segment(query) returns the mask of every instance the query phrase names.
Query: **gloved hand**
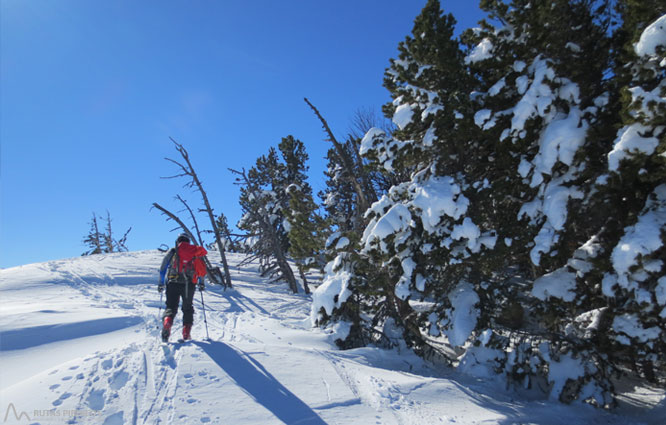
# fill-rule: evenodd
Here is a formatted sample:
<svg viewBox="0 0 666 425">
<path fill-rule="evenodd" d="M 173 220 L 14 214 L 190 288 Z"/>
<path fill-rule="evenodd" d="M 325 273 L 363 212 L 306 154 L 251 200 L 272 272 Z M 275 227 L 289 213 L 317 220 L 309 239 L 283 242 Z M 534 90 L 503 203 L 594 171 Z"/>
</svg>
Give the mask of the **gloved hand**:
<svg viewBox="0 0 666 425">
<path fill-rule="evenodd" d="M 158 284 L 158 292 L 161 293 L 164 291 L 164 285 L 162 284 Z"/>
<path fill-rule="evenodd" d="M 200 283 L 198 284 L 198 288 L 200 291 L 204 291 L 205 289 L 204 283 Z"/>
</svg>

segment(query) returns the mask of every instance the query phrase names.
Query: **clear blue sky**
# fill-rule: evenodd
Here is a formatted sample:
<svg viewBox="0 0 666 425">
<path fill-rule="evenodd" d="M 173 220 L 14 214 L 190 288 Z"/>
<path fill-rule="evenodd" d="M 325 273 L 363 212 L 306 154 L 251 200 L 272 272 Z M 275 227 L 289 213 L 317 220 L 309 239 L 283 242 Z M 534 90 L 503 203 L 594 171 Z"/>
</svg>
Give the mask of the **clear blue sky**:
<svg viewBox="0 0 666 425">
<path fill-rule="evenodd" d="M 306 96 L 318 107 L 340 139 L 344 137 L 354 112 L 360 108 L 378 108 L 390 98 L 382 86 L 383 72 L 397 52 L 397 45 L 411 30 L 413 21 L 427 1 L 423 0 L 350 0 L 328 1 L 298 0 L 217 1 L 153 0 L 1 0 L 0 19 L 0 191 L 0 268 L 77 256 L 85 250 L 81 240 L 87 234 L 92 213 L 110 212 L 118 238 L 129 226 L 134 227 L 127 240 L 130 250 L 152 249 L 173 241 L 172 224 L 150 208 L 153 201 L 178 211 L 174 196 L 180 193 L 198 207 L 199 198 L 181 186 L 185 181 L 159 179 L 177 171 L 163 157 L 178 158 L 169 136 L 185 145 L 217 211 L 226 213 L 232 226 L 239 218 L 238 191 L 227 168 L 251 167 L 257 158 L 290 133 L 304 142 L 310 156 L 311 185 L 321 189 L 327 146 L 320 124 L 303 100 Z M 482 16 L 474 1 L 442 1 L 444 10 L 454 14 L 461 30 L 475 25 Z"/>
</svg>

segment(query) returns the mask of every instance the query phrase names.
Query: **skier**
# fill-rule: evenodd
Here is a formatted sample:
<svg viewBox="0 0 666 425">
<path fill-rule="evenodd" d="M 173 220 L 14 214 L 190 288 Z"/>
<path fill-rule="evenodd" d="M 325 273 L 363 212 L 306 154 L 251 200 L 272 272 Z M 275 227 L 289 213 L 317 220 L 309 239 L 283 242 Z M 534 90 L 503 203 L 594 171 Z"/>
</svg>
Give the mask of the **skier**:
<svg viewBox="0 0 666 425">
<path fill-rule="evenodd" d="M 190 244 L 190 237 L 184 233 L 178 236 L 175 248 L 171 248 L 164 258 L 160 270 L 160 280 L 158 284 L 158 293 L 165 290 L 165 276 L 167 281 L 166 286 L 166 308 L 163 315 L 163 326 L 161 335 L 164 342 L 168 341 L 175 316 L 176 316 L 180 299 L 182 298 L 183 326 L 182 330 L 183 340 L 191 340 L 190 334 L 193 322 L 193 298 L 196 288 L 195 284 L 198 279 L 198 286 L 200 291 L 204 290 L 203 280 L 199 277 L 206 275 L 205 266 L 200 257 L 207 255 L 206 248 Z"/>
</svg>

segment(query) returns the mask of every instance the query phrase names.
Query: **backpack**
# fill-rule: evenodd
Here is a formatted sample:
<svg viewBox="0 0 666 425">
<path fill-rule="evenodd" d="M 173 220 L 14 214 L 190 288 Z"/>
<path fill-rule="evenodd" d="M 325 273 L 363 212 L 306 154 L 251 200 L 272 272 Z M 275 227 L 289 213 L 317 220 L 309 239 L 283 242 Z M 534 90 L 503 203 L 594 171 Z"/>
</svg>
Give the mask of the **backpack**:
<svg viewBox="0 0 666 425">
<path fill-rule="evenodd" d="M 173 248 L 173 255 L 170 262 L 169 269 L 167 277 L 169 282 L 174 282 L 184 284 L 187 282 L 196 283 L 199 277 L 204 277 L 207 273 L 207 269 L 202 257 L 194 257 L 190 260 L 184 263 L 181 271 L 178 270 L 178 266 L 180 262 L 177 248 Z"/>
</svg>

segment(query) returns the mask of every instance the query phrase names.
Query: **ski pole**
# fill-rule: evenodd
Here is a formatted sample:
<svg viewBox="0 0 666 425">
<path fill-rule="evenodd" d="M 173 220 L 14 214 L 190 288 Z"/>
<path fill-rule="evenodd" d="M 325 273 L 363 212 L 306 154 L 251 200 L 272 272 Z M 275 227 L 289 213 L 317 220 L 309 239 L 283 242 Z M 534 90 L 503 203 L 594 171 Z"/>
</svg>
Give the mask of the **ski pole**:
<svg viewBox="0 0 666 425">
<path fill-rule="evenodd" d="M 162 290 L 160 293 L 159 312 L 158 310 L 157 322 L 158 320 L 157 329 L 161 328 L 160 327 L 161 318 L 160 320 L 161 314 L 162 300 L 163 294 L 162 296 L 163 292 Z"/>
<path fill-rule="evenodd" d="M 205 327 L 207 336 L 206 339 L 209 340 L 210 340 L 208 330 L 206 315 L 205 310 L 205 306 L 203 296 L 203 291 L 200 286 L 200 291 L 201 297 L 202 307 L 204 318 Z"/>
</svg>

